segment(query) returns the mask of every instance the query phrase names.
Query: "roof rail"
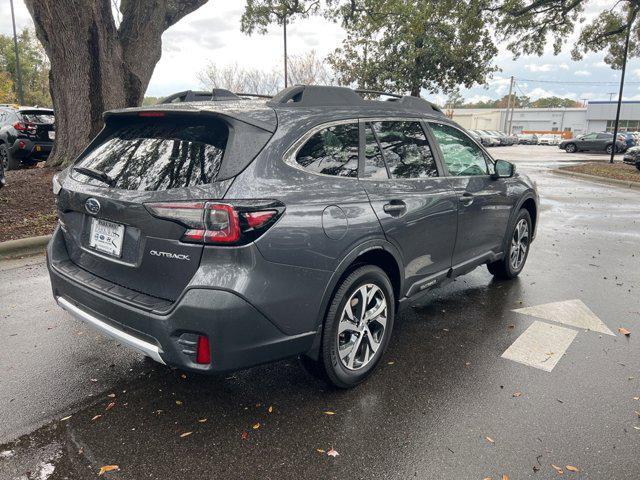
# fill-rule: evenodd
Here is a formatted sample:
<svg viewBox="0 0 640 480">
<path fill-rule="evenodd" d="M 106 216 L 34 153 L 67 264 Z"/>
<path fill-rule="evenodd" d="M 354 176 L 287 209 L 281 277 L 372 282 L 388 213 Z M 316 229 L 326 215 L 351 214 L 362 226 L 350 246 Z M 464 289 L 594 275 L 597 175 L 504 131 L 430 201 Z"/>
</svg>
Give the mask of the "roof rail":
<svg viewBox="0 0 640 480">
<path fill-rule="evenodd" d="M 371 106 L 376 104 L 380 106 L 388 106 L 392 103 L 400 107 L 414 110 L 434 112 L 443 115 L 442 109 L 422 98 L 410 96 L 405 96 L 393 93 L 372 90 L 360 89 L 355 90 L 345 87 L 309 85 L 297 85 L 285 89 L 274 96 L 268 104 L 272 106 L 283 105 L 304 107 L 327 106 Z M 360 94 L 374 94 L 392 97 L 384 101 L 370 100 L 364 99 Z"/>
<path fill-rule="evenodd" d="M 274 98 L 273 97 L 272 95 L 260 94 L 247 93 L 243 93 L 235 92 L 235 95 L 239 97 L 259 98 L 270 99 Z"/>
</svg>

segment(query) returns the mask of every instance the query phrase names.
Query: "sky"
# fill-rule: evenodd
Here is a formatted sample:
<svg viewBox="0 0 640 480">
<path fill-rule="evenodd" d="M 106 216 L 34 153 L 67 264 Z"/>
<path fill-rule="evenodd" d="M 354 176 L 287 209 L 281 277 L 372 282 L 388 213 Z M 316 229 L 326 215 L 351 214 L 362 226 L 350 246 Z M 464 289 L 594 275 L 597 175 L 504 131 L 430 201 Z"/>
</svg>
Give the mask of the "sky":
<svg viewBox="0 0 640 480">
<path fill-rule="evenodd" d="M 152 96 L 163 96 L 182 90 L 202 88 L 197 75 L 211 62 L 221 66 L 235 64 L 243 67 L 270 70 L 282 66 L 282 31 L 280 27 L 270 28 L 268 34 L 248 36 L 240 32 L 240 19 L 244 6 L 244 0 L 210 0 L 207 4 L 189 15 L 166 31 L 163 36 L 163 55 L 156 67 L 146 94 Z M 495 60 L 501 71 L 494 74 L 486 85 L 460 90 L 466 101 L 478 101 L 498 98 L 508 93 L 510 78 L 512 74 L 516 79 L 516 92 L 534 99 L 553 95 L 575 99 L 602 100 L 617 99 L 618 86 L 612 84 L 606 85 L 580 82 L 619 82 L 620 72 L 613 70 L 602 61 L 604 54 L 590 54 L 579 62 L 571 61 L 570 53 L 572 38 L 558 57 L 553 55 L 550 48 L 542 57 L 528 55 L 515 61 L 503 45 L 499 45 L 499 52 Z M 297 21 L 288 28 L 289 54 L 294 55 L 314 50 L 322 58 L 339 46 L 346 34 L 339 25 L 323 18 L 314 17 Z M 640 101 L 640 59 L 632 59 L 628 64 L 624 99 Z M 17 28 L 33 27 L 33 23 L 22 0 L 14 0 Z M 0 33 L 12 34 L 9 1 L 2 0 L 0 7 Z M 591 0 L 587 18 L 595 11 L 616 3 L 608 0 Z M 444 103 L 446 94 L 425 92 L 423 96 L 440 104 Z"/>
</svg>

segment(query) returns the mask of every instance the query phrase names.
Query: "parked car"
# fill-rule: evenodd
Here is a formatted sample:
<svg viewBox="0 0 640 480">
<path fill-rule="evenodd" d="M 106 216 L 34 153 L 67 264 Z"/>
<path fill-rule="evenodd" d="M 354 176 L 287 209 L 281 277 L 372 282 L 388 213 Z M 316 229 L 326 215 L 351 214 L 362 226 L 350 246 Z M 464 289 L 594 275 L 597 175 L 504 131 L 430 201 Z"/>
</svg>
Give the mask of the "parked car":
<svg viewBox="0 0 640 480">
<path fill-rule="evenodd" d="M 619 139 L 625 142 L 626 146 L 627 149 L 633 147 L 637 144 L 635 137 L 630 132 L 621 133 Z"/>
<path fill-rule="evenodd" d="M 537 145 L 538 143 L 538 138 L 536 134 L 527 134 L 523 133 L 517 135 L 519 144 L 530 145 Z"/>
<path fill-rule="evenodd" d="M 626 151 L 623 157 L 623 162 L 627 164 L 637 166 L 640 170 L 640 146 L 635 146 L 626 150 Z"/>
<path fill-rule="evenodd" d="M 500 145 L 499 139 L 495 137 L 491 136 L 485 132 L 481 130 L 472 130 L 468 131 L 473 135 L 475 134 L 475 139 L 479 138 L 482 145 L 486 147 L 492 147 Z"/>
<path fill-rule="evenodd" d="M 54 114 L 53 110 L 35 107 L 22 107 L 0 106 L 0 160 L 6 170 L 10 170 L 25 166 L 30 166 L 40 161 L 46 160 L 52 148 L 55 139 Z"/>
<path fill-rule="evenodd" d="M 356 91 L 342 87 L 294 86 L 265 101 L 180 103 L 106 112 L 104 129 L 84 153 L 53 180 L 59 223 L 46 250 L 54 298 L 67 312 L 159 362 L 202 373 L 226 372 L 301 354 L 304 365 L 339 387 L 351 387 L 363 381 L 379 363 L 390 339 L 397 314 L 429 291 L 485 263 L 493 276 L 514 279 L 525 265 L 537 224 L 538 198 L 534 184 L 506 161 L 493 159 L 483 147 L 431 103 L 411 96 L 385 101 L 364 100 Z"/>
<path fill-rule="evenodd" d="M 481 130 L 484 134 L 490 137 L 497 147 L 498 146 L 502 146 L 506 145 L 506 142 L 500 134 L 496 132 L 487 130 Z"/>
<path fill-rule="evenodd" d="M 565 140 L 559 144 L 559 148 L 564 150 L 568 153 L 571 153 L 583 151 L 600 151 L 610 154 L 613 147 L 613 133 L 596 133 L 594 132 L 571 139 Z M 618 138 L 616 142 L 616 152 L 624 152 L 626 149 L 626 143 Z"/>
<path fill-rule="evenodd" d="M 481 130 L 469 130 L 469 132 L 474 139 L 481 144 L 486 147 L 494 147 L 500 145 L 500 141 L 488 135 Z"/>
<path fill-rule="evenodd" d="M 6 184 L 6 178 L 4 172 L 4 167 L 3 162 L 0 162 L 0 188 L 4 187 Z"/>
</svg>

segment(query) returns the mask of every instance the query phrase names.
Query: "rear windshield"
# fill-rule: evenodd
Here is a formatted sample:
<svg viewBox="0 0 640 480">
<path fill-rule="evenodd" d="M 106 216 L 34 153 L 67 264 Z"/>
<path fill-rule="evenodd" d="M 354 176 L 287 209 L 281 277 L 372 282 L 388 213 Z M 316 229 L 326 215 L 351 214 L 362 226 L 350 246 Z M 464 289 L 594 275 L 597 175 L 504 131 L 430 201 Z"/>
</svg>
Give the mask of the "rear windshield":
<svg viewBox="0 0 640 480">
<path fill-rule="evenodd" d="M 29 123 L 44 124 L 53 124 L 55 120 L 54 115 L 50 112 L 46 112 L 30 111 L 24 112 L 20 112 L 20 113 L 25 122 Z"/>
<path fill-rule="evenodd" d="M 215 181 L 221 166 L 228 138 L 228 127 L 223 121 L 212 119 L 196 123 L 159 120 L 142 123 L 131 123 L 103 133 L 101 141 L 75 164 L 74 168 L 86 168 L 108 176 L 106 182 L 74 170 L 72 177 L 89 184 L 103 186 L 109 182 L 113 188 L 129 190 L 153 191 L 207 184 Z"/>
</svg>

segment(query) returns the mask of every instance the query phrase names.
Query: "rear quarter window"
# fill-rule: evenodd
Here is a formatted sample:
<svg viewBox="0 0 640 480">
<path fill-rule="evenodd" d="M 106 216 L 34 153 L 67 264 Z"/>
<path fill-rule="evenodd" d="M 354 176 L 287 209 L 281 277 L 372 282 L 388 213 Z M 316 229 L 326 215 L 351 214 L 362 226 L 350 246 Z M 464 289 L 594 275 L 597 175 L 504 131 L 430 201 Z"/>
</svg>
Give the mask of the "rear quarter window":
<svg viewBox="0 0 640 480">
<path fill-rule="evenodd" d="M 213 119 L 197 122 L 160 120 L 142 123 L 130 123 L 106 130 L 98 139 L 98 143 L 73 166 L 88 168 L 108 175 L 111 179 L 113 188 L 129 190 L 155 191 L 207 184 L 215 181 L 220 170 L 229 135 L 228 126 L 222 120 Z M 104 186 L 104 182 L 78 172 L 74 171 L 71 176 L 85 183 Z"/>
</svg>

